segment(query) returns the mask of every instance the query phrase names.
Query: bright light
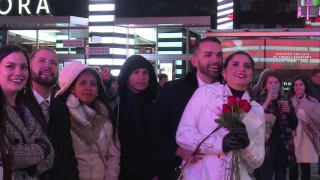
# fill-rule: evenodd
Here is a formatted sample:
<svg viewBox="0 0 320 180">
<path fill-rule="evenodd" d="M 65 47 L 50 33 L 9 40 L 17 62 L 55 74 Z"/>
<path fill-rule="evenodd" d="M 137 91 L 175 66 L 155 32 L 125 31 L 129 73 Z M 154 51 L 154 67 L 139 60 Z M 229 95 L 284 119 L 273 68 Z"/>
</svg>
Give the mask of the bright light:
<svg viewBox="0 0 320 180">
<path fill-rule="evenodd" d="M 64 48 L 63 45 L 63 43 L 56 43 L 56 48 Z"/>
<path fill-rule="evenodd" d="M 155 42 L 156 40 L 156 30 L 153 28 L 135 28 L 134 30 L 135 34 L 136 34 L 142 38 L 148 40 L 148 41 L 152 41 Z"/>
<path fill-rule="evenodd" d="M 56 39 L 59 40 L 68 40 L 68 35 L 56 35 Z"/>
<path fill-rule="evenodd" d="M 115 5 L 113 4 L 96 4 L 94 5 L 89 5 L 89 11 L 114 11 L 115 9 Z"/>
<path fill-rule="evenodd" d="M 92 15 L 90 16 L 89 17 L 89 22 L 110 22 L 114 21 L 115 17 L 114 15 Z"/>
<path fill-rule="evenodd" d="M 233 26 L 233 22 L 228 22 L 230 23 L 227 23 L 220 25 L 217 26 L 217 29 L 226 29 L 230 27 L 231 26 Z"/>
<path fill-rule="evenodd" d="M 220 16 L 229 15 L 227 14 L 232 14 L 233 13 L 233 9 L 229 9 L 231 10 L 221 11 L 223 12 L 218 12 L 217 14 L 218 18 Z"/>
<path fill-rule="evenodd" d="M 217 19 L 217 23 L 219 23 L 231 20 L 232 19 L 228 18 L 224 17 L 225 18 L 219 18 Z"/>
<path fill-rule="evenodd" d="M 36 30 L 10 30 L 9 33 L 11 33 L 22 36 L 26 39 L 30 40 L 31 41 L 36 41 L 37 37 Z M 40 31 L 39 32 L 39 41 L 43 41 L 56 42 L 56 36 L 54 35 L 49 35 L 48 33 L 44 33 Z"/>
<path fill-rule="evenodd" d="M 111 74 L 115 76 L 118 76 L 120 73 L 120 69 L 113 69 L 112 71 L 111 69 Z"/>
<path fill-rule="evenodd" d="M 183 37 L 183 33 L 159 33 L 158 36 L 158 38 L 182 38 Z"/>
<path fill-rule="evenodd" d="M 230 3 L 229 3 L 222 5 L 218 6 L 217 9 L 218 10 L 224 9 L 229 7 L 233 7 L 233 2 Z"/>
<path fill-rule="evenodd" d="M 127 49 L 115 48 L 110 48 L 110 54 L 115 54 L 126 55 L 127 53 Z"/>
<path fill-rule="evenodd" d="M 183 43 L 182 45 L 182 42 L 158 42 L 158 47 L 182 47 Z"/>
<path fill-rule="evenodd" d="M 106 65 L 104 64 L 113 65 L 120 65 L 120 66 L 124 64 L 122 63 L 124 63 L 126 59 L 110 59 L 104 58 L 106 59 L 99 58 L 101 59 L 97 58 L 91 58 L 88 60 L 88 64 L 91 65 Z M 116 74 L 111 73 L 114 75 Z"/>
<path fill-rule="evenodd" d="M 114 32 L 115 32 L 123 34 L 127 34 L 127 28 L 124 27 L 114 26 Z"/>
<path fill-rule="evenodd" d="M 182 54 L 182 51 L 158 51 L 158 54 Z"/>
<path fill-rule="evenodd" d="M 113 26 L 89 26 L 89 32 L 103 32 L 101 33 L 106 32 L 113 32 L 113 28 L 114 30 Z"/>
<path fill-rule="evenodd" d="M 127 40 L 126 38 L 112 37 L 101 37 L 101 42 L 92 42 L 91 37 L 89 39 L 90 44 L 91 43 L 114 43 L 116 42 L 118 44 L 125 44 L 125 45 L 127 44 Z M 129 39 L 129 44 L 132 45 L 134 44 L 134 39 Z"/>
</svg>

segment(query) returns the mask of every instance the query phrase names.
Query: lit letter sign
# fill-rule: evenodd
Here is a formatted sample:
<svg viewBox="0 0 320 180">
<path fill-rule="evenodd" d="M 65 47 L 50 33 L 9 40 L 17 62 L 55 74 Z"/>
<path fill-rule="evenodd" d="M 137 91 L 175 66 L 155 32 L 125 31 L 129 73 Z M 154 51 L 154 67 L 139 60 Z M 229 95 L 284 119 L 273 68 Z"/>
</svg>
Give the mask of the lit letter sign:
<svg viewBox="0 0 320 180">
<path fill-rule="evenodd" d="M 37 14 L 39 14 L 40 10 L 41 9 L 47 10 L 46 11 L 46 13 L 49 14 L 50 14 L 50 13 L 48 5 L 47 0 L 39 0 L 38 7 L 36 13 Z M 41 5 L 44 4 L 43 6 Z"/>
<path fill-rule="evenodd" d="M 9 5 L 8 6 L 7 10 L 5 11 L 0 10 L 0 14 L 2 15 L 6 15 L 11 11 L 12 7 L 12 0 L 7 0 Z"/>
<path fill-rule="evenodd" d="M 24 4 L 23 5 L 22 0 L 19 0 L 19 14 L 22 14 L 22 8 L 24 8 L 27 13 L 27 14 L 31 14 L 30 9 L 29 11 L 28 5 L 30 4 L 30 0 L 27 0 L 26 4 Z"/>
</svg>

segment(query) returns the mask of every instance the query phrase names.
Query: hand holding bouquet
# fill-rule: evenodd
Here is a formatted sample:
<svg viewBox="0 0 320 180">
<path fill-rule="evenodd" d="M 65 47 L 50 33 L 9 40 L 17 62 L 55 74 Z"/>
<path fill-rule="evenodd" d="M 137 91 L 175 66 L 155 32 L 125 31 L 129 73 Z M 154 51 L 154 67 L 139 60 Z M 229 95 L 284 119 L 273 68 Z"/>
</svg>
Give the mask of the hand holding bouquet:
<svg viewBox="0 0 320 180">
<path fill-rule="evenodd" d="M 222 148 L 225 153 L 232 151 L 232 156 L 230 166 L 230 175 L 229 179 L 231 180 L 235 179 L 236 180 L 240 180 L 239 154 L 239 150 L 248 147 L 250 143 L 250 139 L 248 138 L 248 134 L 245 126 L 242 121 L 246 113 L 250 111 L 251 107 L 250 103 L 246 100 L 240 99 L 233 96 L 228 96 L 228 103 L 223 105 L 222 109 L 223 113 L 221 114 L 220 119 L 215 120 L 219 125 L 230 131 L 224 138 L 222 144 Z"/>
</svg>

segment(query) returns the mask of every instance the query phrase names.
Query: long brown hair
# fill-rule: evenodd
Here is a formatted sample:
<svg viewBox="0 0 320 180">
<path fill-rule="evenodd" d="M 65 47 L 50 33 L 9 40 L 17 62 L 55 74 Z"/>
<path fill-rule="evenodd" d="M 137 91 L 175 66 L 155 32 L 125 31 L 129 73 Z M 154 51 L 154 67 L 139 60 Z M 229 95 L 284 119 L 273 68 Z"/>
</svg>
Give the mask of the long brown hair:
<svg viewBox="0 0 320 180">
<path fill-rule="evenodd" d="M 33 92 L 31 82 L 31 77 L 30 64 L 29 59 L 27 55 L 22 49 L 17 46 L 13 45 L 6 45 L 0 48 L 0 62 L 9 55 L 16 52 L 20 52 L 23 53 L 27 60 L 28 68 L 28 72 L 29 76 L 25 88 L 18 92 L 16 99 L 16 103 L 23 103 L 31 112 L 37 120 L 41 125 L 46 133 L 46 123 L 41 111 L 40 112 L 38 108 L 40 107 L 35 98 Z M 0 84 L 0 104 L 2 104 L 0 108 L 0 145 L 1 159 L 3 163 L 3 167 L 4 173 L 3 179 L 8 180 L 12 180 L 12 155 L 13 157 L 12 151 L 10 147 L 10 142 L 6 142 L 6 135 L 5 124 L 4 120 L 8 117 L 7 113 L 5 110 L 3 105 L 6 99 L 3 93 L 2 89 Z"/>
</svg>

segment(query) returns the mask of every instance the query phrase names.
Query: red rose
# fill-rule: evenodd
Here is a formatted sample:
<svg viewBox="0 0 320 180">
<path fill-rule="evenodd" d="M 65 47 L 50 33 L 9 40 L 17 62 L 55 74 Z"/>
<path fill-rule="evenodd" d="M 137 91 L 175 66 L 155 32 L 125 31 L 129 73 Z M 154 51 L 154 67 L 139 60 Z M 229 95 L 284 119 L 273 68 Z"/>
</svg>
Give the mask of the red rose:
<svg viewBox="0 0 320 180">
<path fill-rule="evenodd" d="M 233 96 L 228 96 L 228 105 L 236 105 L 237 103 L 237 97 Z"/>
<path fill-rule="evenodd" d="M 244 105 L 242 109 L 246 112 L 249 112 L 251 109 L 251 104 L 247 101 L 246 102 L 245 100 Z"/>
<path fill-rule="evenodd" d="M 231 109 L 229 105 L 228 104 L 224 104 L 223 103 L 222 108 L 223 113 L 230 113 L 231 111 Z"/>
<path fill-rule="evenodd" d="M 247 101 L 248 100 L 241 99 L 239 103 L 239 108 L 242 109 L 243 109 L 244 106 Z"/>
</svg>

